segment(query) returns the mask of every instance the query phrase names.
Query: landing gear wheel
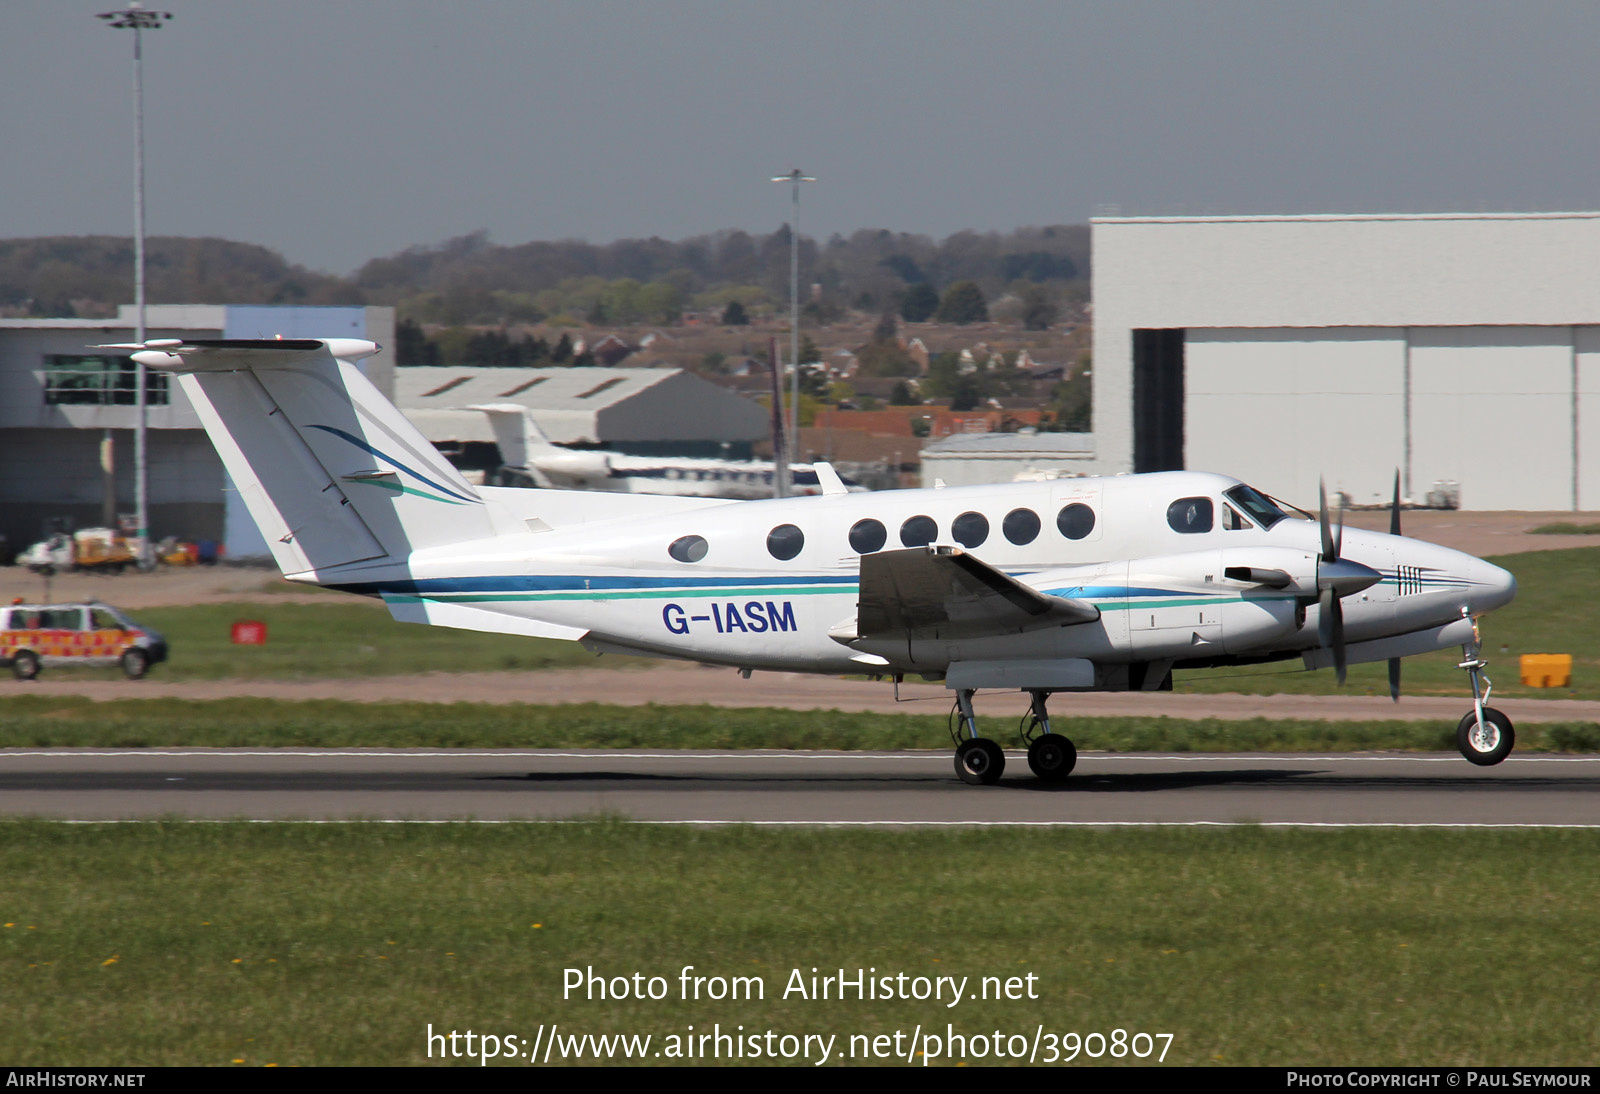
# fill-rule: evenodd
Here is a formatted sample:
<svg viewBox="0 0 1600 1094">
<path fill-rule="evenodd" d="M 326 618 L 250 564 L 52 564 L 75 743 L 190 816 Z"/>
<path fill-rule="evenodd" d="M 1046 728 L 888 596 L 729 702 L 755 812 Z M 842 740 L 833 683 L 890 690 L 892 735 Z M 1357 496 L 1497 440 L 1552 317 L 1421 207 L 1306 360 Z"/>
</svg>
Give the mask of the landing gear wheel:
<svg viewBox="0 0 1600 1094">
<path fill-rule="evenodd" d="M 147 674 L 150 662 L 149 655 L 141 648 L 130 648 L 123 653 L 120 659 L 120 666 L 129 679 L 139 679 Z"/>
<path fill-rule="evenodd" d="M 995 741 L 985 738 L 972 738 L 962 742 L 956 749 L 954 766 L 957 774 L 965 782 L 972 785 L 991 785 L 999 780 L 1004 771 L 1005 761 L 1003 750 Z"/>
<path fill-rule="evenodd" d="M 1491 766 L 1502 762 L 1514 747 L 1514 731 L 1512 721 L 1496 708 L 1483 707 L 1484 725 L 1479 725 L 1476 712 L 1469 712 L 1459 723 L 1456 737 L 1458 749 L 1469 762 L 1479 766 Z"/>
<path fill-rule="evenodd" d="M 12 663 L 13 672 L 16 679 L 25 681 L 36 679 L 40 671 L 40 662 L 37 654 L 30 650 L 19 650 L 14 653 Z"/>
<path fill-rule="evenodd" d="M 1074 768 L 1077 756 L 1074 744 L 1066 737 L 1057 733 L 1049 733 L 1035 737 L 1028 747 L 1028 763 L 1034 774 L 1043 781 L 1056 782 L 1064 780 Z"/>
</svg>

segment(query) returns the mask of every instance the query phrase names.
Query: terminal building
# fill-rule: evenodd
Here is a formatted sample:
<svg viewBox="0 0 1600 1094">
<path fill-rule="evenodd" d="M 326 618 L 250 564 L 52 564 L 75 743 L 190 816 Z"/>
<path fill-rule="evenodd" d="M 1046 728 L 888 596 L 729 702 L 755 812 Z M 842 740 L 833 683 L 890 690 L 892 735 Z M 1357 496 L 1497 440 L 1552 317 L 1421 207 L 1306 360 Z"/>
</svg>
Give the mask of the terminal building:
<svg viewBox="0 0 1600 1094">
<path fill-rule="evenodd" d="M 116 319 L 0 319 L 0 496 L 0 534 L 12 552 L 23 548 L 55 529 L 102 526 L 134 512 L 135 367 L 125 352 L 95 348 L 135 339 L 134 311 L 125 305 Z M 767 436 L 768 414 L 755 404 L 679 369 L 541 368 L 395 368 L 390 348 L 362 362 L 363 372 L 462 470 L 479 480 L 502 462 L 488 418 L 472 405 L 520 403 L 534 410 L 536 422 L 552 442 L 638 454 L 749 459 L 752 443 Z M 266 545 L 229 482 L 214 448 L 179 386 L 163 373 L 150 372 L 147 381 L 149 532 L 155 542 L 167 537 L 220 545 L 228 558 L 266 556 Z M 147 307 L 147 338 L 366 338 L 387 347 L 394 345 L 394 308 L 162 305 Z"/>
<path fill-rule="evenodd" d="M 123 305 L 116 319 L 0 319 L 0 467 L 0 531 L 13 551 L 37 540 L 57 521 L 78 528 L 104 525 L 106 518 L 135 511 L 134 436 L 137 416 L 135 370 L 125 352 L 98 350 L 97 345 L 132 342 L 136 334 L 134 308 Z M 151 372 L 147 384 L 147 447 L 150 536 L 216 543 L 235 556 L 265 554 L 265 544 L 228 484 L 221 462 L 180 387 L 166 375 Z M 147 307 L 147 338 L 356 337 L 393 345 L 394 309 L 387 307 L 315 307 L 164 305 Z M 382 391 L 393 391 L 392 353 L 386 349 L 364 363 L 368 375 Z"/>
<path fill-rule="evenodd" d="M 1314 508 L 1320 478 L 1358 504 L 1387 502 L 1398 468 L 1407 499 L 1457 499 L 1460 508 L 1483 510 L 1600 510 L 1600 213 L 1378 216 L 1109 217 L 1093 220 L 1095 456 L 1101 474 L 1187 468 L 1233 474 L 1276 496 Z"/>
</svg>

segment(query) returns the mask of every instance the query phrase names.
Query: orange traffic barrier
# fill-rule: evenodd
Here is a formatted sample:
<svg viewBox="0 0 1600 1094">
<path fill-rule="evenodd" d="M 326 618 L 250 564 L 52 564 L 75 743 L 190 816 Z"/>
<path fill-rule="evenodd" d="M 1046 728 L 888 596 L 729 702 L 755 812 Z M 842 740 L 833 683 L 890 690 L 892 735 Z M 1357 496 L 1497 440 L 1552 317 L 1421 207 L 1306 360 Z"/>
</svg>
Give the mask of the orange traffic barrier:
<svg viewBox="0 0 1600 1094">
<path fill-rule="evenodd" d="M 1572 658 L 1569 654 L 1525 654 L 1520 657 L 1520 667 L 1521 681 L 1524 686 L 1547 688 L 1565 688 L 1570 686 Z"/>
</svg>

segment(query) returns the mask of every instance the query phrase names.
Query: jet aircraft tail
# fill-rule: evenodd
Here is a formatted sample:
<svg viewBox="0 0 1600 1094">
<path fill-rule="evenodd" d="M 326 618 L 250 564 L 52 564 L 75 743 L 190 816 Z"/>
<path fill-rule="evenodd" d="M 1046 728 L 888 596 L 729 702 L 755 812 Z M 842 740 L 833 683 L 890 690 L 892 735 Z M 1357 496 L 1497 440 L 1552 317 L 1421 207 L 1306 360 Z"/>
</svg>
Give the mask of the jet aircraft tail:
<svg viewBox="0 0 1600 1094">
<path fill-rule="evenodd" d="M 354 363 L 378 351 L 374 343 L 357 339 L 283 340 L 159 340 L 123 348 L 149 367 L 176 374 L 283 573 L 300 581 L 327 582 L 359 569 L 402 563 L 415 551 L 495 535 L 493 515 L 483 497 L 362 374 Z"/>
</svg>

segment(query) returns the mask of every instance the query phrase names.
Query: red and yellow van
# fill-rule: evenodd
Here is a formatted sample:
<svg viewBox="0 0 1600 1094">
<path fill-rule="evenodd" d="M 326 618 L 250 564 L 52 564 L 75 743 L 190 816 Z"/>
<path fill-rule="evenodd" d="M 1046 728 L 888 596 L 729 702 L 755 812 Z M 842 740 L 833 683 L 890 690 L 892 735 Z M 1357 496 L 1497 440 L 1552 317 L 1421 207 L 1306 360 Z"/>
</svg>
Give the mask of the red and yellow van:
<svg viewBox="0 0 1600 1094">
<path fill-rule="evenodd" d="M 144 676 L 151 666 L 167 659 L 167 642 L 159 632 L 136 623 L 117 609 L 101 603 L 39 605 L 16 602 L 0 608 L 0 665 L 9 665 L 17 679 L 35 679 L 44 664 L 119 664 L 130 679 Z"/>
</svg>

